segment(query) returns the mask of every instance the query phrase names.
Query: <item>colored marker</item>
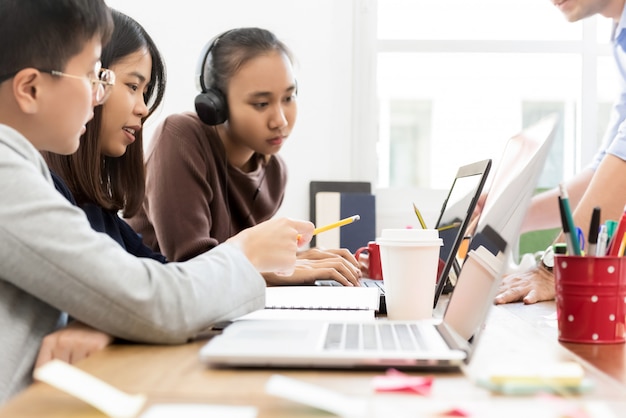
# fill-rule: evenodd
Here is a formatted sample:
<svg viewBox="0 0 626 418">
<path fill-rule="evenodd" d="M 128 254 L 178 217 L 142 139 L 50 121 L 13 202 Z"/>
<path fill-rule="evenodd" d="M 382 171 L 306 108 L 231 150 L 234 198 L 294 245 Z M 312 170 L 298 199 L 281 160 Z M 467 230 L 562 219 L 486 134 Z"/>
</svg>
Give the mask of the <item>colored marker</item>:
<svg viewBox="0 0 626 418">
<path fill-rule="evenodd" d="M 607 244 L 607 251 L 610 247 L 610 245 L 613 239 L 615 232 L 617 228 L 618 222 L 614 220 L 608 220 L 606 221 L 607 229 L 607 237 L 608 235 Z"/>
<path fill-rule="evenodd" d="M 619 256 L 620 252 L 620 248 L 623 240 L 624 235 L 626 232 L 626 206 L 622 215 L 619 220 L 617 228 L 614 234 L 613 233 L 613 238 L 609 246 L 608 255 L 613 256 Z"/>
<path fill-rule="evenodd" d="M 609 238 L 608 237 L 607 226 L 604 224 L 600 226 L 600 230 L 598 234 L 597 246 L 596 251 L 596 256 L 605 256 L 608 242 Z"/>
<path fill-rule="evenodd" d="M 573 221 L 572 215 L 569 203 L 568 193 L 563 184 L 560 184 L 559 187 L 562 206 L 563 214 L 565 218 L 565 224 L 567 224 L 568 231 L 566 232 L 570 235 L 571 247 L 571 255 L 581 256 L 580 246 L 577 237 L 572 235 L 572 234 L 576 232 L 575 225 Z"/>
<path fill-rule="evenodd" d="M 594 207 L 592 214 L 589 231 L 588 238 L 589 243 L 587 253 L 590 256 L 595 256 L 597 252 L 597 246 L 599 230 L 600 219 L 601 209 L 598 207 Z"/>
<path fill-rule="evenodd" d="M 561 196 L 559 196 L 558 199 L 562 226 L 567 248 L 567 253 L 574 256 L 573 249 L 572 238 L 567 220 L 565 213 Z"/>
<path fill-rule="evenodd" d="M 585 245 L 585 239 L 584 234 L 581 228 L 577 226 L 576 229 L 576 237 L 578 241 L 582 255 L 584 255 Z"/>
</svg>

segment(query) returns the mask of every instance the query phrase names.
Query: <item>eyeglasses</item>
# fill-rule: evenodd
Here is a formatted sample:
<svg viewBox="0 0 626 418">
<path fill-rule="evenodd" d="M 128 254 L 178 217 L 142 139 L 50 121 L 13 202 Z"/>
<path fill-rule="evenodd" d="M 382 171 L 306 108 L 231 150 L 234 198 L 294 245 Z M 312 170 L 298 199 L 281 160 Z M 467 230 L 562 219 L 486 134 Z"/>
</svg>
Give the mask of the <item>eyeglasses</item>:
<svg viewBox="0 0 626 418">
<path fill-rule="evenodd" d="M 98 105 L 102 104 L 107 100 L 111 93 L 116 79 L 115 73 L 111 70 L 102 68 L 98 68 L 95 77 L 90 77 L 89 81 L 91 82 L 94 102 Z M 61 76 L 76 79 L 84 79 L 84 77 L 69 74 L 54 70 L 38 70 L 56 76 Z"/>
<path fill-rule="evenodd" d="M 110 94 L 115 83 L 116 76 L 112 70 L 100 68 L 100 63 L 98 62 L 94 70 L 94 76 L 88 77 L 92 87 L 93 98 L 96 105 L 101 105 L 106 101 Z M 64 73 L 60 71 L 54 70 L 37 69 L 38 71 L 50 74 L 54 76 L 59 76 L 83 80 L 85 79 L 85 77 Z M 15 76 L 18 71 L 12 73 L 0 76 L 0 83 L 5 81 Z"/>
</svg>

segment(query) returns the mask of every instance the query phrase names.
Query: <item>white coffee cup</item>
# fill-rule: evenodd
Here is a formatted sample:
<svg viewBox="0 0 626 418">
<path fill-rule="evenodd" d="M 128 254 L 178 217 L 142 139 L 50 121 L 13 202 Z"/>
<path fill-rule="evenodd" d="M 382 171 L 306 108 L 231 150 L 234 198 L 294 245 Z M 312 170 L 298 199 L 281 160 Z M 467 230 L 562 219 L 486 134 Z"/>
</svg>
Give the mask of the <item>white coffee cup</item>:
<svg viewBox="0 0 626 418">
<path fill-rule="evenodd" d="M 379 245 L 382 268 L 385 286 L 385 293 L 387 312 L 387 318 L 395 320 L 413 320 L 431 318 L 433 310 L 434 296 L 438 267 L 440 248 L 443 244 L 438 231 L 434 229 L 383 229 L 381 235 L 376 241 Z"/>
<path fill-rule="evenodd" d="M 504 258 L 500 252 L 499 258 L 481 245 L 475 250 L 469 252 L 464 263 L 445 313 L 445 322 L 467 341 L 473 336 L 481 325 L 484 317 L 495 295 L 496 288 L 493 283 L 500 278 Z"/>
</svg>

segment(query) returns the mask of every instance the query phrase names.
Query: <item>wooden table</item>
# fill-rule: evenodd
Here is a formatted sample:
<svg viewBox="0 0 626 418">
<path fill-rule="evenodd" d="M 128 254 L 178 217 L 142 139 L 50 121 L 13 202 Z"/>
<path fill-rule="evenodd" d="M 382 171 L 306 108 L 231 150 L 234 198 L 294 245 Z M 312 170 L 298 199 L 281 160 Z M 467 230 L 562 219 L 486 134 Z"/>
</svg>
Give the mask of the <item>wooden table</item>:
<svg viewBox="0 0 626 418">
<path fill-rule="evenodd" d="M 170 402 L 194 402 L 231 405 L 249 405 L 258 407 L 258 417 L 321 417 L 334 415 L 298 403 L 268 395 L 265 391 L 265 384 L 270 376 L 277 373 L 341 392 L 347 395 L 367 396 L 376 399 L 393 396 L 404 402 L 417 395 L 390 395 L 376 394 L 371 386 L 371 379 L 382 372 L 370 371 L 263 370 L 216 370 L 207 368 L 199 362 L 197 354 L 204 340 L 179 346 L 114 345 L 79 363 L 80 368 L 129 393 L 145 393 L 148 397 L 148 405 Z M 533 305 L 512 304 L 494 307 L 470 364 L 463 372 L 437 374 L 433 399 L 445 399 L 453 392 L 455 399 L 492 399 L 493 395 L 471 382 L 491 365 L 500 362 L 531 362 L 576 360 L 584 366 L 587 377 L 594 382 L 595 389 L 579 398 L 605 401 L 618 417 L 626 414 L 626 372 L 624 359 L 626 355 L 624 344 L 607 345 L 561 344 L 556 339 L 555 304 L 550 302 Z M 102 413 L 88 405 L 45 384 L 36 383 L 0 408 L 0 417 L 104 417 Z"/>
<path fill-rule="evenodd" d="M 562 343 L 560 344 L 588 363 L 619 382 L 626 385 L 626 344 L 590 344 Z M 506 306 L 506 310 L 526 322 L 530 324 L 539 332 L 549 338 L 557 338 L 556 321 L 549 322 L 544 319 L 549 316 L 554 316 L 555 308 L 555 302 L 545 302 L 531 307 L 521 304 L 512 304 Z M 548 324 L 555 325 L 550 327 Z"/>
</svg>

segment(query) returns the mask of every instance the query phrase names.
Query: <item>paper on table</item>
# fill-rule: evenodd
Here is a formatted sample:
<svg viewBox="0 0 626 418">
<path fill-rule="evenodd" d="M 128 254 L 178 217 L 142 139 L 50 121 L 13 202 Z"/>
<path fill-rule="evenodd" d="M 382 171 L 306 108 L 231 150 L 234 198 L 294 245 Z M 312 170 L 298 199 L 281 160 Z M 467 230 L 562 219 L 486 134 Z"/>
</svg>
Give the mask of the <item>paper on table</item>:
<svg viewBox="0 0 626 418">
<path fill-rule="evenodd" d="M 343 417 L 363 417 L 368 415 L 366 413 L 368 404 L 364 398 L 360 398 L 352 397 L 311 384 L 279 375 L 272 375 L 266 385 L 266 392 L 273 395 L 284 398 L 320 409 L 336 414 Z"/>
<path fill-rule="evenodd" d="M 272 395 L 330 412 L 345 418 L 363 417 L 374 418 L 387 418 L 442 417 L 463 416 L 489 418 L 513 417 L 554 418 L 571 417 L 616 418 L 606 403 L 601 401 L 583 401 L 577 398 L 561 398 L 541 396 L 529 397 L 496 397 L 472 400 L 451 398 L 447 392 L 444 400 L 439 396 L 418 397 L 402 395 L 350 396 L 298 380 L 279 375 L 273 375 L 266 384 L 266 392 Z"/>
<path fill-rule="evenodd" d="M 330 310 L 314 309 L 261 309 L 238 318 L 235 320 L 321 320 L 344 321 L 348 321 L 371 320 L 375 318 L 375 310 L 344 310 L 334 309 Z"/>
<path fill-rule="evenodd" d="M 142 414 L 140 418 L 169 418 L 174 417 L 197 418 L 215 417 L 226 418 L 253 418 L 257 417 L 258 410 L 254 407 L 240 406 L 210 405 L 198 404 L 158 404 L 152 406 Z"/>
<path fill-rule="evenodd" d="M 372 287 L 351 287 L 329 286 L 279 286 L 279 287 L 266 287 L 266 308 L 273 309 L 332 309 L 355 310 L 378 310 L 380 300 L 379 289 Z"/>
<path fill-rule="evenodd" d="M 34 377 L 39 380 L 70 394 L 100 410 L 107 415 L 114 418 L 128 418 L 135 417 L 144 405 L 146 400 L 145 395 L 130 395 L 123 392 L 103 381 L 77 368 L 59 360 L 53 360 L 34 370 Z"/>
</svg>

